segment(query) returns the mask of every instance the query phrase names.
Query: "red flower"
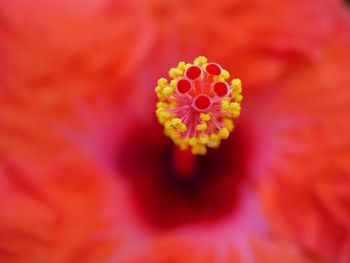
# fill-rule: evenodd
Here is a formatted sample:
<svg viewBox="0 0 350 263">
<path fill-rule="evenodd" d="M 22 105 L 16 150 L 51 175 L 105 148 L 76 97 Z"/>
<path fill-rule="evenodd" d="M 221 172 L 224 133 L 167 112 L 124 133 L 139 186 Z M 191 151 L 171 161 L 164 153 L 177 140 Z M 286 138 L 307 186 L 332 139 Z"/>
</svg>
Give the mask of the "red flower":
<svg viewBox="0 0 350 263">
<path fill-rule="evenodd" d="M 238 262 L 331 262 L 344 263 L 350 261 L 349 248 L 349 126 L 347 122 L 349 111 L 349 27 L 346 7 L 338 1 L 204 1 L 77 1 L 32 1 L 16 0 L 0 4 L 0 52 L 3 57 L 0 68 L 0 256 L 0 262 Z M 157 79 L 180 60 L 190 60 L 201 54 L 219 63 L 233 75 L 242 79 L 245 99 L 242 105 L 242 113 L 231 136 L 216 150 L 210 150 L 205 156 L 195 157 L 181 153 L 164 134 L 154 115 L 156 98 L 153 91 Z"/>
<path fill-rule="evenodd" d="M 339 262 L 344 263 L 350 261 L 350 244 L 348 231 L 350 227 L 350 173 L 349 158 L 350 126 L 346 120 L 349 115 L 349 93 L 348 89 L 350 82 L 347 69 L 349 65 L 350 55 L 348 50 L 349 38 L 343 42 L 336 36 L 334 42 L 330 44 L 321 61 L 313 67 L 301 68 L 293 74 L 289 75 L 286 84 L 286 91 L 279 100 L 279 113 L 265 113 L 268 119 L 283 117 L 287 115 L 295 115 L 297 121 L 291 126 L 280 129 L 279 135 L 284 137 L 284 144 L 290 144 L 290 146 L 280 145 L 279 158 L 274 161 L 283 164 L 270 163 L 271 167 L 275 167 L 271 181 L 263 186 L 263 196 L 268 214 L 271 218 L 277 232 L 297 242 L 308 253 L 327 262 Z M 293 109 L 292 111 L 282 104 L 286 101 L 298 105 L 303 102 L 303 107 Z M 311 96 L 311 100 L 305 101 L 307 94 Z"/>
</svg>

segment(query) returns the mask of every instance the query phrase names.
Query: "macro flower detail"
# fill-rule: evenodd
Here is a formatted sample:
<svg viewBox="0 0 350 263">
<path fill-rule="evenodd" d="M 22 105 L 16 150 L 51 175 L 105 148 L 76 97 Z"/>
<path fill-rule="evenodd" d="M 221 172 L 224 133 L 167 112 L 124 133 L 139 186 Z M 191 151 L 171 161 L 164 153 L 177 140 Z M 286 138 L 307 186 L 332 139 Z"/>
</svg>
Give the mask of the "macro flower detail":
<svg viewBox="0 0 350 263">
<path fill-rule="evenodd" d="M 222 139 L 227 139 L 234 128 L 234 123 L 233 119 L 239 117 L 241 111 L 242 91 L 241 83 L 240 79 L 233 79 L 230 85 L 227 81 L 230 77 L 229 73 L 216 63 L 208 63 L 206 57 L 200 56 L 195 59 L 193 64 L 183 62 L 179 62 L 178 67 L 170 69 L 169 75 L 172 80 L 168 83 L 167 79 L 163 78 L 159 79 L 155 91 L 158 97 L 156 113 L 158 120 L 164 127 L 164 131 L 165 135 L 171 138 L 175 144 L 179 146 L 181 150 L 186 150 L 190 148 L 193 154 L 205 155 L 207 151 L 207 147 L 212 148 L 218 148 Z"/>
<path fill-rule="evenodd" d="M 248 0 L 199 1 L 195 0 L 59 0 L 13 0 L 0 3 L 0 262 L 13 263 L 267 263 L 350 263 L 350 78 L 350 10 L 345 0 L 288 0 L 284 1 Z"/>
</svg>

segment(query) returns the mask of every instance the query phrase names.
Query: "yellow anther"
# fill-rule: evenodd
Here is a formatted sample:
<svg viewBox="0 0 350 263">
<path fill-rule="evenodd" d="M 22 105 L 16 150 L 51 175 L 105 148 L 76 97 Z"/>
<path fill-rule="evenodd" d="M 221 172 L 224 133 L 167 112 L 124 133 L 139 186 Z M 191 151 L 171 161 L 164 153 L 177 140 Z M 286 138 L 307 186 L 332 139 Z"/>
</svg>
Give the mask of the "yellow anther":
<svg viewBox="0 0 350 263">
<path fill-rule="evenodd" d="M 173 123 L 171 124 L 175 127 L 179 127 L 182 123 L 182 120 L 178 118 L 173 118 L 171 122 Z"/>
<path fill-rule="evenodd" d="M 205 155 L 207 151 L 206 147 L 205 146 L 201 144 L 197 144 L 197 145 L 192 146 L 192 154 Z"/>
<path fill-rule="evenodd" d="M 198 124 L 196 128 L 198 131 L 205 131 L 208 127 L 206 123 L 205 122 L 201 124 Z"/>
<path fill-rule="evenodd" d="M 236 102 L 241 102 L 243 100 L 243 96 L 242 95 L 233 93 L 232 96 Z"/>
<path fill-rule="evenodd" d="M 178 131 L 181 133 L 185 132 L 186 130 L 187 132 L 187 126 L 185 124 L 181 124 L 178 128 Z"/>
<path fill-rule="evenodd" d="M 169 115 L 164 109 L 158 109 L 156 112 L 157 116 L 163 118 L 165 118 L 170 117 L 170 113 Z"/>
<path fill-rule="evenodd" d="M 167 129 L 167 130 L 172 128 L 172 122 L 170 121 L 166 121 L 164 124 L 165 129 Z"/>
<path fill-rule="evenodd" d="M 240 93 L 242 89 L 241 84 L 241 80 L 239 79 L 233 79 L 231 83 L 233 86 L 235 91 L 238 90 L 240 90 Z"/>
<path fill-rule="evenodd" d="M 211 117 L 210 116 L 209 114 L 200 113 L 200 119 L 205 122 L 205 121 L 209 121 Z"/>
<path fill-rule="evenodd" d="M 172 94 L 174 90 L 174 88 L 169 86 L 167 86 L 163 89 L 162 94 L 162 95 L 166 97 Z"/>
<path fill-rule="evenodd" d="M 178 69 L 182 70 L 183 72 L 185 69 L 186 63 L 182 61 L 178 63 Z"/>
<path fill-rule="evenodd" d="M 231 103 L 227 100 L 222 100 L 221 107 L 222 107 L 222 111 L 226 111 L 229 110 L 230 104 Z"/>
<path fill-rule="evenodd" d="M 187 63 L 185 66 L 185 70 L 189 69 L 188 68 L 192 66 L 192 64 L 191 63 Z"/>
<path fill-rule="evenodd" d="M 157 115 L 162 112 L 165 112 L 165 108 L 163 107 L 159 107 L 156 109 L 156 113 Z"/>
<path fill-rule="evenodd" d="M 235 118 L 236 118 L 240 115 L 240 111 L 235 110 L 231 112 L 232 116 Z"/>
<path fill-rule="evenodd" d="M 167 79 L 163 78 L 160 78 L 157 82 L 158 85 L 164 87 L 165 87 L 167 83 Z"/>
<path fill-rule="evenodd" d="M 174 141 L 176 145 L 178 145 L 179 146 L 181 150 L 184 150 L 188 149 L 189 145 L 189 139 L 190 138 L 186 137 L 183 139 L 179 139 Z"/>
<path fill-rule="evenodd" d="M 229 106 L 230 113 L 234 116 L 232 117 L 238 117 L 240 114 L 241 107 L 239 103 L 237 102 L 231 102 Z"/>
<path fill-rule="evenodd" d="M 186 125 L 182 123 L 182 120 L 178 118 L 174 118 L 170 121 L 165 123 L 165 125 L 164 125 L 166 129 L 168 129 L 172 127 L 173 127 L 180 133 L 182 133 L 186 131 L 187 129 Z"/>
<path fill-rule="evenodd" d="M 197 57 L 194 61 L 194 64 L 199 66 L 207 64 L 207 58 L 203 56 L 201 56 Z"/>
<path fill-rule="evenodd" d="M 239 103 L 235 102 L 231 102 L 229 105 L 230 110 L 240 110 L 241 108 Z"/>
<path fill-rule="evenodd" d="M 165 106 L 166 108 L 168 104 L 164 102 L 159 102 L 156 104 L 157 110 L 160 108 L 165 109 Z"/>
<path fill-rule="evenodd" d="M 201 134 L 200 136 L 199 134 L 198 141 L 200 144 L 206 144 L 209 140 L 209 136 L 205 134 L 203 135 Z"/>
<path fill-rule="evenodd" d="M 156 111 L 156 116 L 157 116 L 159 121 L 161 124 L 165 124 L 168 120 L 172 118 L 172 115 L 166 112 L 165 109 L 162 108 L 158 108 Z"/>
<path fill-rule="evenodd" d="M 219 133 L 218 133 L 221 139 L 226 139 L 228 138 L 230 133 L 228 129 L 227 128 L 223 128 L 219 130 Z"/>
<path fill-rule="evenodd" d="M 232 98 L 237 102 L 241 102 L 243 100 L 243 96 L 241 95 L 242 89 L 241 80 L 239 79 L 233 79 L 231 83 L 233 86 Z"/>
<path fill-rule="evenodd" d="M 217 141 L 221 140 L 220 139 L 218 135 L 219 134 L 216 134 L 214 133 L 210 135 L 210 140 Z"/>
<path fill-rule="evenodd" d="M 218 81 L 223 81 L 227 80 L 230 76 L 229 72 L 225 70 L 222 70 L 222 71 L 219 77 L 218 76 Z"/>
<path fill-rule="evenodd" d="M 159 85 L 157 86 L 156 86 L 155 90 L 157 94 L 160 94 L 162 91 L 164 87 L 165 86 L 161 86 Z"/>
<path fill-rule="evenodd" d="M 163 93 L 163 87 L 159 86 L 158 85 L 155 89 L 155 91 L 159 100 L 162 101 L 166 100 L 165 99 L 165 96 L 164 98 L 162 91 Z"/>
<path fill-rule="evenodd" d="M 176 86 L 177 81 L 173 80 L 172 80 L 169 85 L 170 87 L 175 88 Z"/>
<path fill-rule="evenodd" d="M 234 127 L 233 121 L 231 119 L 225 118 L 224 120 L 223 118 L 223 123 L 225 127 L 226 127 L 229 132 L 233 132 L 232 131 Z"/>
<path fill-rule="evenodd" d="M 169 76 L 172 78 L 174 78 L 183 74 L 183 73 L 180 69 L 176 68 L 171 68 L 169 71 Z"/>
<path fill-rule="evenodd" d="M 171 78 L 175 78 L 176 76 L 176 74 L 177 68 L 171 68 L 168 73 Z"/>
<path fill-rule="evenodd" d="M 180 138 L 180 134 L 175 131 L 174 131 L 170 133 L 170 138 L 174 140 L 179 139 Z"/>
<path fill-rule="evenodd" d="M 189 144 L 192 146 L 197 145 L 198 142 L 196 137 L 192 137 L 191 139 L 190 137 Z"/>
<path fill-rule="evenodd" d="M 168 118 L 160 117 L 158 117 L 160 123 L 163 124 L 168 120 Z"/>
<path fill-rule="evenodd" d="M 219 138 L 218 134 L 211 134 L 208 143 L 207 141 L 207 146 L 213 148 L 217 148 L 220 144 L 220 136 Z"/>
</svg>

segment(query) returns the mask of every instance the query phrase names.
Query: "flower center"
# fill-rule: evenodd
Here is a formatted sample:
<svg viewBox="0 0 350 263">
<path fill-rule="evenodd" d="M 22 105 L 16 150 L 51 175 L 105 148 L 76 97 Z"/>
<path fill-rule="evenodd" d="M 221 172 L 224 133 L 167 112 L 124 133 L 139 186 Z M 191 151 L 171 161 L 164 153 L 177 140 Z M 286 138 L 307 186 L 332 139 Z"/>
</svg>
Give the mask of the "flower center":
<svg viewBox="0 0 350 263">
<path fill-rule="evenodd" d="M 118 147 L 117 164 L 120 170 L 119 175 L 125 180 L 135 213 L 140 223 L 156 231 L 164 231 L 189 225 L 196 225 L 200 226 L 214 224 L 233 214 L 240 204 L 241 188 L 247 177 L 247 166 L 249 155 L 249 140 L 247 140 L 247 131 L 240 126 L 232 137 L 216 151 L 210 151 L 204 156 L 193 155 L 190 151 L 182 151 L 167 140 L 164 136 L 159 136 L 162 132 L 155 123 L 148 123 L 144 125 L 135 122 L 135 126 L 130 126 L 124 131 L 122 144 Z"/>
<path fill-rule="evenodd" d="M 157 107 L 156 114 L 159 122 L 164 126 L 165 134 L 173 140 L 175 144 L 179 146 L 181 150 L 191 149 L 191 153 L 204 155 L 207 151 L 207 147 L 214 148 L 218 148 L 222 139 L 227 139 L 234 126 L 233 119 L 240 115 L 242 96 L 241 80 L 237 79 L 233 79 L 230 86 L 226 81 L 229 77 L 229 73 L 225 70 L 215 63 L 208 63 L 205 57 L 199 57 L 194 60 L 194 65 L 180 62 L 176 68 L 170 69 L 169 75 L 172 79 L 169 84 L 167 79 L 162 78 L 158 80 L 158 85 L 155 90 L 159 100 Z"/>
</svg>

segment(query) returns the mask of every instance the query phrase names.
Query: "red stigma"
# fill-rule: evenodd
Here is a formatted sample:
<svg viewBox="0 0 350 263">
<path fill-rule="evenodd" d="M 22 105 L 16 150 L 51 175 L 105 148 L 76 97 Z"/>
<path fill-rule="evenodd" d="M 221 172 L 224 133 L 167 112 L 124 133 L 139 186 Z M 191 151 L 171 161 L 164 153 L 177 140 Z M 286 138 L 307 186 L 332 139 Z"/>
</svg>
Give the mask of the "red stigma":
<svg viewBox="0 0 350 263">
<path fill-rule="evenodd" d="M 205 68 L 206 72 L 210 74 L 215 75 L 217 76 L 221 74 L 221 69 L 219 65 L 215 63 L 209 63 Z"/>
<path fill-rule="evenodd" d="M 208 110 L 211 105 L 211 100 L 207 95 L 203 94 L 202 94 L 198 96 L 194 99 L 194 108 L 199 111 L 203 111 Z"/>
<path fill-rule="evenodd" d="M 214 91 L 217 96 L 222 97 L 226 96 L 228 92 L 228 88 L 227 83 L 223 82 L 218 82 L 214 83 Z"/>
<path fill-rule="evenodd" d="M 202 73 L 202 71 L 200 67 L 196 66 L 192 66 L 188 68 L 185 73 L 185 76 L 190 79 L 193 80 L 197 79 Z"/>
<path fill-rule="evenodd" d="M 177 84 L 177 88 L 178 92 L 182 93 L 183 94 L 187 93 L 191 88 L 191 86 L 192 86 L 190 81 L 186 79 L 182 79 L 180 80 L 179 80 Z"/>
</svg>

